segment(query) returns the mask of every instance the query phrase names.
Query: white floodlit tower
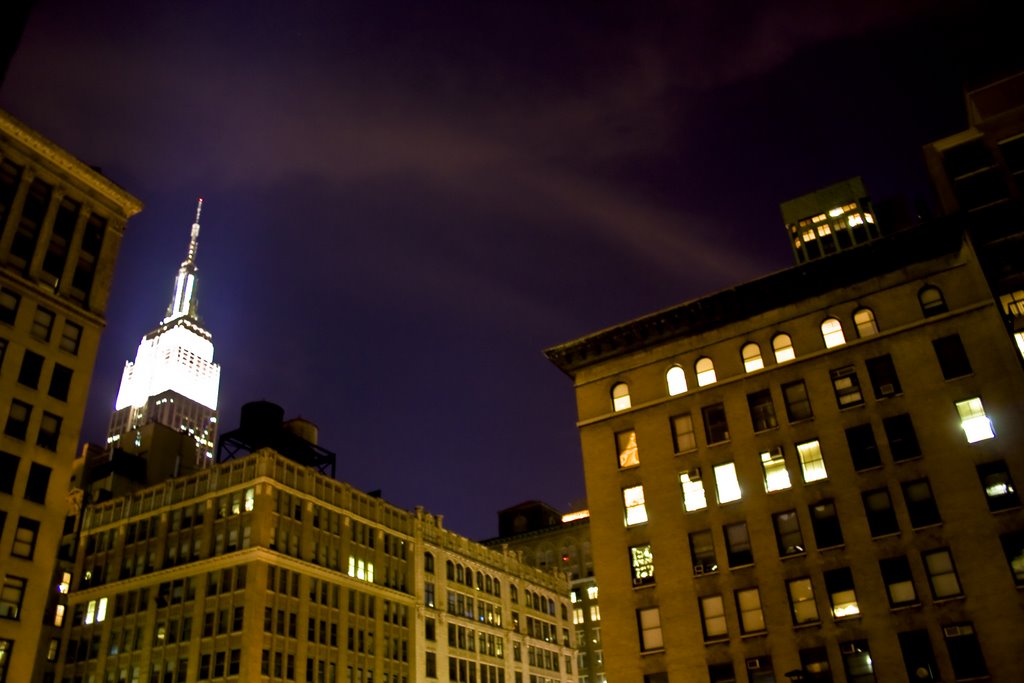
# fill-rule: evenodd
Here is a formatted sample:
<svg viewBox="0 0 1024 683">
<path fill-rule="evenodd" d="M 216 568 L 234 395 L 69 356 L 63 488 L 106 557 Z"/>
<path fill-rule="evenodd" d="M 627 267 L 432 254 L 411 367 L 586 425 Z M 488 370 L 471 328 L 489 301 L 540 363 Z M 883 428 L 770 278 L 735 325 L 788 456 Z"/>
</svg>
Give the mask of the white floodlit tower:
<svg viewBox="0 0 1024 683">
<path fill-rule="evenodd" d="M 133 441 L 136 447 L 141 446 L 144 427 L 151 423 L 158 423 L 193 436 L 196 443 L 196 460 L 193 467 L 203 467 L 212 462 L 216 433 L 220 366 L 213 362 L 214 350 L 211 333 L 203 327 L 197 312 L 197 269 L 196 260 L 202 202 L 200 197 L 186 258 L 180 265 L 175 280 L 171 302 L 161 324 L 142 339 L 134 362 L 126 362 L 109 429 L 107 441 L 111 448 Z"/>
</svg>

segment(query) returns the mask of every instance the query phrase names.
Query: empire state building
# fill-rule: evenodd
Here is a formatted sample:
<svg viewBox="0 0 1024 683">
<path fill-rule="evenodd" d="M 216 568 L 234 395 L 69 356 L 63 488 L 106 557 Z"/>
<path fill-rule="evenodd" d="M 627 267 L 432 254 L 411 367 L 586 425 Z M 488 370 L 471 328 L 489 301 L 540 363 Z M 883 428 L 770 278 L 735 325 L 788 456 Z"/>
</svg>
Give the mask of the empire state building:
<svg viewBox="0 0 1024 683">
<path fill-rule="evenodd" d="M 195 462 L 181 462 L 175 474 L 212 464 L 216 432 L 220 366 L 213 362 L 214 349 L 211 333 L 203 327 L 197 308 L 197 268 L 196 261 L 202 204 L 203 200 L 199 199 L 187 254 L 176 275 L 171 302 L 161 324 L 142 338 L 134 362 L 126 362 L 106 441 L 110 447 L 140 447 L 154 424 L 193 436 L 195 443 Z"/>
</svg>

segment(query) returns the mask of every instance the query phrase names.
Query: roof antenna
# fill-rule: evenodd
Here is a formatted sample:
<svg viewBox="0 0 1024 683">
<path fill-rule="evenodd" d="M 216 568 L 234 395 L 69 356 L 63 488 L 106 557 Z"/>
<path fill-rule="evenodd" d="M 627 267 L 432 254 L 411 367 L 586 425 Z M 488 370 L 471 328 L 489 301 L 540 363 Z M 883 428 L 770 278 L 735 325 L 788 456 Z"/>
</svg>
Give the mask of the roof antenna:
<svg viewBox="0 0 1024 683">
<path fill-rule="evenodd" d="M 202 208 L 203 200 L 200 196 L 198 202 L 195 220 L 192 226 L 190 243 L 186 263 L 194 263 L 197 250 L 197 244 L 200 228 L 200 216 Z"/>
</svg>

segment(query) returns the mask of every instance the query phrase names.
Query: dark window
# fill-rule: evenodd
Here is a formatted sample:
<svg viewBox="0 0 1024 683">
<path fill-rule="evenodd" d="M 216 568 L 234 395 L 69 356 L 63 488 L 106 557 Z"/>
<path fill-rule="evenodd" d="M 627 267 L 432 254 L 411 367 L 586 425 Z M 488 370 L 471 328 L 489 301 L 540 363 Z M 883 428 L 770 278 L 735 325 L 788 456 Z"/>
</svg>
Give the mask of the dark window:
<svg viewBox="0 0 1024 683">
<path fill-rule="evenodd" d="M 18 383 L 35 390 L 38 386 L 44 360 L 42 356 L 31 351 L 26 350 L 24 354 L 21 367 L 19 372 Z"/>
<path fill-rule="evenodd" d="M 898 638 L 908 678 L 912 683 L 930 683 L 940 680 L 938 670 L 930 640 L 926 630 L 917 630 L 898 633 Z"/>
<path fill-rule="evenodd" d="M 15 232 L 10 247 L 9 262 L 21 269 L 26 269 L 31 261 L 38 241 L 40 231 L 50 200 L 52 186 L 38 178 L 34 178 L 31 182 L 25 195 L 20 218 L 17 223 Z"/>
<path fill-rule="evenodd" d="M 73 372 L 70 368 L 57 363 L 54 367 L 50 382 L 48 393 L 52 397 L 62 401 L 66 401 L 69 393 L 71 380 Z"/>
<path fill-rule="evenodd" d="M 735 567 L 753 564 L 754 560 L 746 523 L 740 523 L 724 526 L 727 551 L 728 567 Z"/>
<path fill-rule="evenodd" d="M 42 270 L 50 275 L 58 282 L 63 273 L 68 254 L 68 250 L 77 220 L 81 205 L 65 197 L 60 202 L 53 225 L 50 240 L 45 257 L 42 264 Z"/>
<path fill-rule="evenodd" d="M 881 460 L 871 424 L 862 424 L 845 430 L 846 437 L 854 469 L 860 471 L 881 466 Z"/>
<path fill-rule="evenodd" d="M 859 381 L 853 366 L 849 365 L 829 371 L 838 406 L 844 408 L 864 404 L 863 395 L 861 391 Z"/>
<path fill-rule="evenodd" d="M 922 312 L 925 317 L 929 317 L 947 312 L 948 310 L 943 294 L 937 287 L 931 286 L 926 286 L 919 291 L 918 296 Z"/>
<path fill-rule="evenodd" d="M 20 302 L 20 296 L 14 292 L 7 289 L 0 288 L 0 322 L 14 326 Z"/>
<path fill-rule="evenodd" d="M 37 463 L 32 463 L 30 469 L 24 495 L 25 499 L 44 505 L 51 473 L 51 468 Z"/>
<path fill-rule="evenodd" d="M 708 668 L 710 683 L 736 683 L 736 678 L 732 663 L 723 663 L 721 664 L 709 664 Z"/>
<path fill-rule="evenodd" d="M 875 681 L 873 662 L 868 645 L 868 640 L 858 640 L 840 643 L 840 651 L 842 655 L 845 670 L 848 683 L 871 683 Z"/>
<path fill-rule="evenodd" d="M 805 383 L 801 380 L 794 382 L 782 385 L 782 390 L 788 419 L 791 422 L 812 418 L 813 414 L 810 402 L 807 393 Z"/>
<path fill-rule="evenodd" d="M 988 672 L 976 634 L 972 623 L 962 623 L 943 627 L 943 633 L 956 681 L 987 676 Z"/>
<path fill-rule="evenodd" d="M 820 549 L 843 545 L 844 541 L 842 531 L 833 501 L 829 499 L 813 504 L 809 508 L 816 545 Z"/>
<path fill-rule="evenodd" d="M 843 567 L 824 572 L 824 578 L 831 605 L 833 615 L 836 619 L 858 615 L 860 612 L 850 569 Z"/>
<path fill-rule="evenodd" d="M 936 524 L 941 523 L 941 518 L 927 478 L 903 483 L 902 489 L 913 529 Z"/>
<path fill-rule="evenodd" d="M 883 426 L 893 459 L 897 462 L 914 458 L 920 456 L 921 452 L 911 418 L 909 414 L 905 413 L 888 417 L 883 419 Z"/>
<path fill-rule="evenodd" d="M 806 549 L 804 544 L 797 514 L 795 510 L 791 510 L 773 514 L 773 521 L 778 549 L 780 557 L 804 553 Z"/>
<path fill-rule="evenodd" d="M 1014 578 L 1016 585 L 1020 586 L 1024 585 L 1024 531 L 1016 531 L 1002 536 L 1001 541 L 1004 552 Z"/>
<path fill-rule="evenodd" d="M 977 466 L 978 473 L 988 506 L 991 511 L 997 511 L 1020 506 L 1020 500 L 1012 480 L 1005 461 L 1000 460 L 995 462 L 984 463 Z"/>
<path fill-rule="evenodd" d="M 971 374 L 972 369 L 959 335 L 955 334 L 933 340 L 933 345 L 944 379 L 949 380 Z"/>
<path fill-rule="evenodd" d="M 0 493 L 13 494 L 14 483 L 20 461 L 19 457 L 6 452 L 0 451 Z"/>
<path fill-rule="evenodd" d="M 106 228 L 106 220 L 95 214 L 91 214 L 87 221 L 82 240 L 78 260 L 73 273 L 70 294 L 71 298 L 79 302 L 84 303 L 88 301 Z"/>
<path fill-rule="evenodd" d="M 878 537 L 900 532 L 890 495 L 886 488 L 863 492 L 863 499 L 867 520 L 872 537 Z"/>
<path fill-rule="evenodd" d="M 16 400 L 12 400 L 10 409 L 4 432 L 7 435 L 23 441 L 26 437 L 28 424 L 32 409 L 32 405 Z"/>
<path fill-rule="evenodd" d="M 669 683 L 667 672 L 657 672 L 659 673 L 647 674 L 644 675 L 644 683 Z M 571 674 L 571 669 L 569 669 L 567 664 L 567 672 Z M 571 659 L 567 659 L 567 663 L 571 661 Z"/>
<path fill-rule="evenodd" d="M 689 542 L 694 574 L 701 575 L 717 571 L 718 567 L 712 535 L 710 529 L 689 533 Z"/>
<path fill-rule="evenodd" d="M 918 599 L 912 577 L 909 563 L 905 555 L 879 560 L 881 574 L 886 587 L 890 607 L 897 607 L 916 604 Z"/>
<path fill-rule="evenodd" d="M 730 440 L 724 405 L 720 403 L 702 407 L 702 413 L 706 437 L 706 441 L 709 445 Z"/>
<path fill-rule="evenodd" d="M 30 332 L 32 336 L 44 342 L 49 341 L 51 335 L 55 317 L 53 312 L 39 306 L 36 310 Z"/>
<path fill-rule="evenodd" d="M 5 358 L 8 345 L 8 340 L 0 338 L 0 372 L 2 369 L 3 359 Z"/>
<path fill-rule="evenodd" d="M 878 357 L 867 359 L 865 363 L 872 385 L 875 398 L 880 399 L 900 394 L 902 390 L 893 362 L 889 353 Z"/>
<path fill-rule="evenodd" d="M 832 683 L 833 679 L 826 647 L 813 647 L 800 650 L 801 671 L 804 675 L 803 679 L 804 683 Z"/>
<path fill-rule="evenodd" d="M 37 445 L 52 451 L 56 451 L 61 429 L 62 421 L 62 417 L 44 411 L 40 424 L 39 431 L 37 437 Z"/>
<path fill-rule="evenodd" d="M 11 552 L 12 556 L 18 557 L 31 560 L 33 557 L 40 526 L 38 521 L 23 517 L 19 517 Z"/>
<path fill-rule="evenodd" d="M 767 389 L 747 395 L 753 427 L 755 432 L 763 431 L 777 427 L 778 425 L 770 390 Z"/>
<path fill-rule="evenodd" d="M 0 618 L 16 620 L 20 619 L 20 612 L 27 584 L 27 580 L 23 578 L 6 575 L 3 579 L 2 587 L 0 587 Z"/>
</svg>

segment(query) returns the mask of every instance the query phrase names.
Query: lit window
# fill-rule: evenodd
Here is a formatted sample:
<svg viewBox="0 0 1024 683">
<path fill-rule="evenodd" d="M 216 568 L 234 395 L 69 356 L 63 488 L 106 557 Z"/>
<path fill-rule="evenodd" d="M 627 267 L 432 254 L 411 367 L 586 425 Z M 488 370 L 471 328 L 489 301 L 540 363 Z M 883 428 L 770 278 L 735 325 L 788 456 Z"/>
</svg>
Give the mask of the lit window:
<svg viewBox="0 0 1024 683">
<path fill-rule="evenodd" d="M 630 547 L 630 560 L 634 587 L 654 583 L 654 573 L 653 556 L 650 544 Z"/>
<path fill-rule="evenodd" d="M 687 385 L 685 373 L 682 367 L 674 366 L 666 372 L 666 379 L 668 387 L 668 392 L 670 396 L 678 395 L 687 391 Z"/>
<path fill-rule="evenodd" d="M 819 621 L 819 616 L 811 579 L 807 577 L 787 581 L 787 590 L 791 607 L 794 624 L 813 623 Z"/>
<path fill-rule="evenodd" d="M 60 581 L 57 587 L 57 591 L 62 594 L 68 594 L 72 577 L 70 572 L 62 572 Z"/>
<path fill-rule="evenodd" d="M 766 492 L 772 492 L 791 488 L 791 480 L 786 466 L 783 452 L 781 446 L 768 451 L 762 452 L 760 456 L 763 468 L 765 488 Z"/>
<path fill-rule="evenodd" d="M 842 345 L 846 342 L 841 323 L 837 318 L 830 318 L 821 323 L 821 331 L 826 348 L 831 348 Z"/>
<path fill-rule="evenodd" d="M 777 363 L 783 363 L 795 359 L 795 353 L 790 336 L 787 334 L 783 333 L 775 336 L 772 340 L 773 352 Z"/>
<path fill-rule="evenodd" d="M 795 445 L 799 456 L 804 483 L 809 483 L 815 481 L 826 479 L 827 475 L 823 458 L 820 448 L 820 443 L 816 440 Z"/>
<path fill-rule="evenodd" d="M 839 409 L 860 405 L 864 402 L 858 379 L 854 366 L 850 365 L 830 370 L 830 376 Z"/>
<path fill-rule="evenodd" d="M 629 388 L 626 383 L 618 383 L 612 387 L 612 393 L 613 409 L 617 412 L 631 408 L 631 402 Z"/>
<path fill-rule="evenodd" d="M 57 604 L 55 607 L 54 620 L 53 625 L 60 628 L 63 624 L 66 606 L 62 604 Z"/>
<path fill-rule="evenodd" d="M 701 597 L 700 602 L 700 608 L 702 619 L 705 641 L 728 636 L 727 625 L 724 610 L 724 601 L 720 595 Z"/>
<path fill-rule="evenodd" d="M 918 600 L 915 587 L 912 578 L 909 562 L 905 556 L 898 556 L 881 560 L 879 564 L 882 577 L 885 584 L 889 601 L 891 607 L 897 607 L 916 604 Z"/>
<path fill-rule="evenodd" d="M 692 418 L 690 414 L 686 414 L 677 416 L 671 418 L 675 451 L 677 453 L 682 453 L 696 449 L 696 445 L 694 427 Z"/>
<path fill-rule="evenodd" d="M 628 431 L 620 432 L 615 435 L 619 467 L 623 468 L 640 465 L 636 436 L 634 429 Z"/>
<path fill-rule="evenodd" d="M 837 619 L 859 615 L 860 613 L 851 572 L 848 568 L 840 568 L 824 572 L 825 583 L 830 600 L 833 616 Z"/>
<path fill-rule="evenodd" d="M 755 343 L 751 342 L 743 346 L 741 351 L 745 372 L 750 373 L 764 368 L 764 364 L 761 355 L 760 347 Z"/>
<path fill-rule="evenodd" d="M 858 337 L 862 338 L 874 335 L 878 333 L 878 328 L 874 313 L 870 308 L 863 308 L 856 311 L 853 318 Z"/>
<path fill-rule="evenodd" d="M 626 527 L 646 523 L 648 520 L 645 504 L 644 492 L 642 484 L 623 489 L 623 496 L 625 508 L 625 523 Z"/>
<path fill-rule="evenodd" d="M 923 315 L 929 317 L 947 312 L 948 308 L 941 290 L 934 286 L 927 286 L 918 291 L 918 296 Z"/>
<path fill-rule="evenodd" d="M 1001 460 L 977 465 L 977 470 L 988 506 L 991 511 L 997 511 L 1020 506 L 1020 499 L 1005 462 Z"/>
<path fill-rule="evenodd" d="M 698 386 L 703 387 L 715 383 L 717 379 L 712 360 L 707 357 L 703 357 L 696 362 L 695 367 Z"/>
<path fill-rule="evenodd" d="M 660 613 L 658 607 L 637 610 L 637 616 L 640 636 L 641 650 L 646 651 L 660 649 L 664 646 L 660 621 Z"/>
<path fill-rule="evenodd" d="M 840 651 L 842 655 L 846 677 L 848 683 L 873 683 L 876 679 L 874 672 L 873 663 L 867 640 L 859 640 L 840 643 Z"/>
<path fill-rule="evenodd" d="M 729 462 L 714 466 L 714 470 L 718 500 L 720 504 L 732 502 L 740 499 L 742 495 L 739 484 L 734 462 Z"/>
<path fill-rule="evenodd" d="M 980 398 L 974 397 L 965 400 L 956 402 L 956 407 L 961 420 L 961 425 L 965 433 L 968 443 L 989 439 L 995 437 L 991 421 L 986 414 Z"/>
<path fill-rule="evenodd" d="M 934 598 L 941 599 L 960 596 L 962 592 L 953 562 L 953 558 L 948 549 L 941 549 L 924 553 L 922 556 Z"/>
<path fill-rule="evenodd" d="M 680 480 L 682 491 L 684 507 L 686 511 L 693 511 L 703 509 L 707 506 L 705 492 L 699 469 L 694 469 L 680 474 Z"/>
<path fill-rule="evenodd" d="M 764 630 L 765 627 L 759 592 L 758 588 L 750 588 L 736 591 L 735 595 L 738 609 L 741 632 L 745 634 Z"/>
<path fill-rule="evenodd" d="M 371 583 L 374 583 L 374 563 L 355 558 L 354 556 L 350 555 L 348 565 L 348 576 Z"/>
</svg>

